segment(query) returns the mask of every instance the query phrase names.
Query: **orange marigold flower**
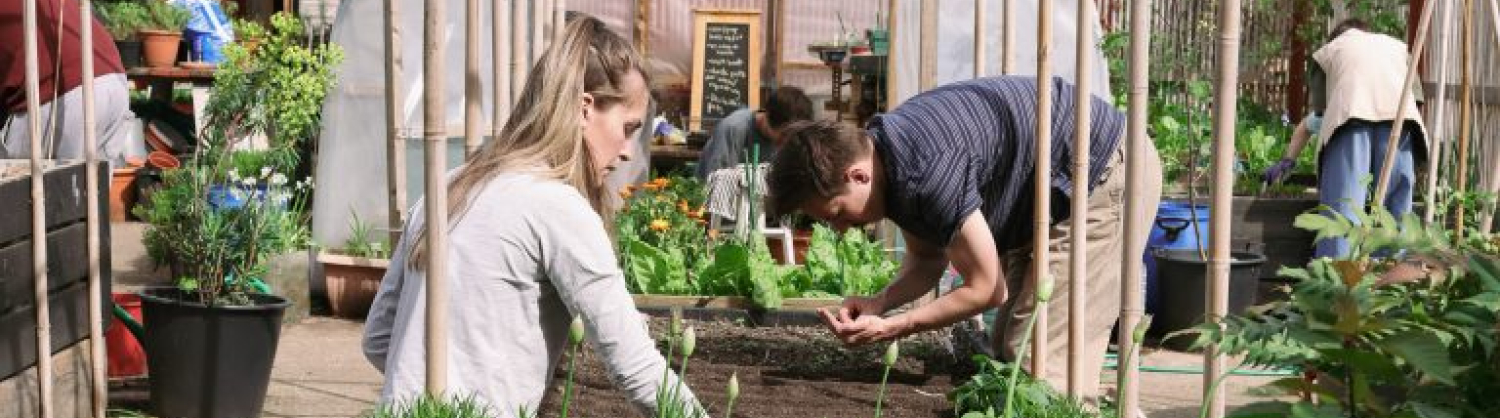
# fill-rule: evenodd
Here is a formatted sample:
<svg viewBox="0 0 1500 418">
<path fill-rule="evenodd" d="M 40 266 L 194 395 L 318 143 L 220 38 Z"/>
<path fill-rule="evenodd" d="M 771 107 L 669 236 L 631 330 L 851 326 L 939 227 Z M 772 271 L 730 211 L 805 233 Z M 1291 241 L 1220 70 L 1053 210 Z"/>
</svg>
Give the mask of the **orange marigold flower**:
<svg viewBox="0 0 1500 418">
<path fill-rule="evenodd" d="M 695 219 L 695 221 L 699 226 L 703 226 L 707 224 L 707 221 L 703 219 Z"/>
<path fill-rule="evenodd" d="M 701 207 L 695 211 L 691 212 L 690 217 L 697 219 L 703 219 L 705 215 L 705 210 Z"/>
<path fill-rule="evenodd" d="M 655 183 L 646 183 L 642 185 L 642 188 L 648 191 L 658 191 L 661 187 Z"/>
<path fill-rule="evenodd" d="M 677 207 L 680 211 L 684 213 L 691 214 L 690 206 L 686 200 L 679 200 Z"/>
<path fill-rule="evenodd" d="M 663 189 L 669 186 L 671 182 L 668 178 L 664 177 L 660 177 L 653 180 L 653 183 L 659 188 Z"/>
<path fill-rule="evenodd" d="M 655 219 L 650 222 L 649 227 L 652 230 L 658 232 L 665 232 L 670 226 L 669 222 L 663 219 Z"/>
</svg>

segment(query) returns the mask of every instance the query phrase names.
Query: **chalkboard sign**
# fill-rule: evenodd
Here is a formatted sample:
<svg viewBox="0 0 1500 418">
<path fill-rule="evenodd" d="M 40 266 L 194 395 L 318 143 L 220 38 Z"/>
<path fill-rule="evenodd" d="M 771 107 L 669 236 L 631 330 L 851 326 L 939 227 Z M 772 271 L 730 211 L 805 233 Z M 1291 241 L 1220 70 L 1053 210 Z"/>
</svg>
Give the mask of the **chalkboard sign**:
<svg viewBox="0 0 1500 418">
<path fill-rule="evenodd" d="M 693 71 L 689 131 L 709 130 L 721 119 L 741 108 L 759 106 L 760 62 L 760 11 L 748 11 L 713 9 L 695 9 L 695 26 Z"/>
</svg>

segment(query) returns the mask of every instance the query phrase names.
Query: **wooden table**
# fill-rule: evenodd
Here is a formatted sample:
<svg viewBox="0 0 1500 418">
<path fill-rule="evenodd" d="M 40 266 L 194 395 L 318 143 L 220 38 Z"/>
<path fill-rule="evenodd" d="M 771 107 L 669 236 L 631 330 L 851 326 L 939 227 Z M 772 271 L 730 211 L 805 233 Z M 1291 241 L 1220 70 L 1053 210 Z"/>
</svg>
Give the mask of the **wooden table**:
<svg viewBox="0 0 1500 418">
<path fill-rule="evenodd" d="M 180 67 L 137 67 L 126 70 L 127 77 L 132 80 L 139 80 L 148 84 L 152 87 L 152 98 L 170 102 L 174 83 L 179 82 L 191 83 L 196 86 L 211 86 L 214 80 L 214 69 L 192 69 Z"/>
<path fill-rule="evenodd" d="M 703 148 L 686 145 L 664 145 L 654 144 L 650 146 L 651 162 L 652 168 L 659 172 L 664 173 L 677 169 L 685 167 L 687 163 L 695 163 L 699 160 Z"/>
</svg>

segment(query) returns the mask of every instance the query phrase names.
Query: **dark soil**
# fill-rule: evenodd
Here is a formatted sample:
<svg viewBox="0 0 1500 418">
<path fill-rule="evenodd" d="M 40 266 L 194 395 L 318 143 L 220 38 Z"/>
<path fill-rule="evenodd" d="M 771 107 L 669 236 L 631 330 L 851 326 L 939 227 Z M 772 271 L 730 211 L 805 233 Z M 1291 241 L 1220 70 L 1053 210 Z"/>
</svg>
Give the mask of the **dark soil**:
<svg viewBox="0 0 1500 418">
<path fill-rule="evenodd" d="M 723 418 L 728 378 L 737 371 L 741 392 L 732 414 L 737 417 L 793 417 L 800 418 L 873 416 L 882 370 L 880 358 L 886 346 L 878 345 L 846 348 L 821 327 L 749 327 L 730 322 L 686 321 L 695 328 L 698 337 L 695 355 L 690 359 L 686 381 L 713 418 Z M 960 362 L 944 348 L 944 333 L 929 332 L 906 338 L 901 342 L 899 362 L 891 371 L 882 413 L 886 417 L 919 417 L 952 416 L 951 405 L 944 396 L 953 388 L 952 374 L 960 372 L 969 361 Z M 627 417 L 639 415 L 614 386 L 598 357 L 585 350 L 575 375 L 575 392 L 570 417 Z M 543 417 L 557 417 L 566 363 L 564 359 L 555 387 L 541 407 Z M 666 320 L 652 319 L 650 328 L 664 349 Z"/>
</svg>

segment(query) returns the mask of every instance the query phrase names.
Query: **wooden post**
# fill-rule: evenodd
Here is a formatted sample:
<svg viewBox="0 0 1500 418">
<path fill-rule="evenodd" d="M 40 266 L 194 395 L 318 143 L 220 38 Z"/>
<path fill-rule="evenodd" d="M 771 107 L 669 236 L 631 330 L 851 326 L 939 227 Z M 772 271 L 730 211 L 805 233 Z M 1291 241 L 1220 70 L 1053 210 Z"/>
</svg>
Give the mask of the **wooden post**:
<svg viewBox="0 0 1500 418">
<path fill-rule="evenodd" d="M 643 58 L 649 56 L 649 48 L 651 4 L 653 0 L 636 0 L 636 15 L 634 29 L 634 37 L 635 46 L 638 52 Z"/>
<path fill-rule="evenodd" d="M 45 208 L 42 157 L 46 152 L 42 147 L 41 118 L 36 117 L 40 107 L 39 74 L 39 62 L 37 46 L 37 0 L 22 0 L 24 4 L 23 11 L 26 105 L 31 154 L 30 158 L 32 203 L 33 265 L 34 295 L 36 304 L 37 336 L 36 344 L 40 418 L 51 418 L 53 412 L 52 397 L 52 351 L 50 337 L 50 309 L 48 295 L 48 282 Z"/>
<path fill-rule="evenodd" d="M 530 42 L 527 21 L 529 3 L 536 0 L 512 0 L 512 39 L 512 59 L 511 63 L 512 77 L 511 100 L 513 106 L 517 105 L 526 84 L 529 70 L 532 62 L 529 58 Z"/>
<path fill-rule="evenodd" d="M 1015 0 L 1002 0 L 1002 66 L 1002 74 L 1011 75 L 1015 73 L 1014 62 L 1014 48 L 1015 44 L 1014 37 L 1015 5 L 1014 7 Z"/>
<path fill-rule="evenodd" d="M 1443 159 L 1442 147 L 1444 140 L 1444 131 L 1446 120 L 1448 73 L 1448 64 L 1450 48 L 1450 42 L 1452 38 L 1453 4 L 1452 0 L 1443 0 L 1444 13 L 1442 28 L 1444 35 L 1440 43 L 1440 48 L 1438 54 L 1438 77 L 1436 99 L 1431 106 L 1433 114 L 1432 118 L 1434 126 L 1429 132 L 1431 150 L 1429 154 L 1431 161 L 1427 164 L 1426 187 L 1424 201 L 1424 224 L 1432 224 L 1437 214 L 1436 205 L 1436 196 L 1437 180 Z"/>
<path fill-rule="evenodd" d="M 1068 322 L 1069 339 L 1067 393 L 1078 400 L 1086 390 L 1093 388 L 1083 388 L 1084 373 L 1097 373 L 1097 370 L 1085 370 L 1084 360 L 1086 340 L 1085 323 L 1087 308 L 1087 234 L 1090 158 L 1090 140 L 1092 95 L 1090 89 L 1091 60 L 1094 49 L 1091 30 L 1094 13 L 1094 0 L 1078 0 L 1077 21 L 1076 71 L 1075 112 L 1076 117 L 1073 155 L 1071 205 L 1071 238 L 1069 279 Z"/>
<path fill-rule="evenodd" d="M 1497 43 L 1493 45 L 1500 46 L 1500 25 L 1500 9 L 1500 5 L 1497 5 L 1497 0 L 1489 0 L 1491 21 L 1491 32 L 1494 36 Z M 1492 193 L 1500 189 L 1500 164 L 1495 164 L 1492 160 L 1489 182 L 1485 191 Z M 1480 231 L 1488 232 L 1493 231 L 1493 224 L 1495 213 L 1495 209 L 1491 208 L 1485 212 L 1480 225 Z M 1490 156 L 1498 156 L 1493 151 Z"/>
<path fill-rule="evenodd" d="M 484 129 L 483 125 L 481 96 L 482 82 L 479 70 L 480 41 L 479 37 L 480 13 L 480 5 L 479 0 L 465 0 L 466 9 L 465 14 L 465 117 L 464 121 L 465 143 L 465 155 L 467 159 L 478 151 L 483 142 L 482 133 Z"/>
<path fill-rule="evenodd" d="M 510 2 L 519 0 L 495 0 L 492 11 L 493 19 L 492 31 L 493 79 L 493 88 L 491 136 L 493 140 L 497 140 L 504 128 L 510 111 L 512 98 L 511 89 L 511 68 L 514 64 L 510 55 L 511 40 L 509 27 L 513 25 L 510 10 Z"/>
<path fill-rule="evenodd" d="M 780 78 L 782 71 L 781 67 L 782 61 L 782 46 L 784 31 L 786 3 L 780 0 L 767 0 L 768 9 L 771 14 L 767 20 L 768 22 L 766 34 L 768 46 L 765 48 L 766 62 L 763 69 L 758 69 L 769 73 L 764 74 L 763 80 L 769 80 L 772 85 L 781 86 L 785 84 L 784 80 Z"/>
<path fill-rule="evenodd" d="M 107 405 L 107 388 L 105 338 L 102 322 L 102 291 L 100 265 L 100 223 L 98 195 L 99 188 L 96 125 L 96 106 L 93 82 L 95 77 L 91 1 L 79 1 L 80 35 L 82 81 L 80 85 L 82 94 L 84 121 L 83 125 L 86 178 L 85 200 L 88 265 L 88 277 L 90 340 L 90 362 L 93 416 L 97 418 L 104 418 Z"/>
<path fill-rule="evenodd" d="M 1415 82 L 1418 71 L 1418 64 L 1424 50 L 1432 13 L 1432 8 L 1427 8 L 1422 12 L 1418 30 L 1416 44 L 1407 64 L 1406 74 L 1403 82 L 1397 111 L 1387 141 L 1384 161 L 1381 166 L 1380 174 L 1377 178 L 1377 186 L 1374 193 L 1370 197 L 1373 206 L 1384 206 L 1387 192 L 1401 134 L 1404 129 L 1404 116 L 1412 96 L 1411 85 Z"/>
<path fill-rule="evenodd" d="M 1290 45 L 1290 54 L 1288 62 L 1288 84 L 1285 94 L 1284 105 L 1292 121 L 1299 121 L 1305 113 L 1306 101 L 1306 73 L 1305 68 L 1308 57 L 1308 43 L 1297 32 L 1307 23 L 1310 12 L 1310 1 L 1293 0 L 1292 22 L 1286 33 L 1287 44 Z"/>
<path fill-rule="evenodd" d="M 920 31 L 920 63 L 919 88 L 922 92 L 935 87 L 937 52 L 938 0 L 922 0 L 920 12 L 921 16 Z"/>
<path fill-rule="evenodd" d="M 426 392 L 436 397 L 444 396 L 447 380 L 447 262 L 447 191 L 445 182 L 447 138 L 444 85 L 444 56 L 442 36 L 445 25 L 445 0 L 426 0 L 424 36 L 424 159 L 427 247 L 425 292 L 426 300 Z"/>
<path fill-rule="evenodd" d="M 1122 274 L 1121 312 L 1118 345 L 1127 356 L 1122 356 L 1117 369 L 1119 408 L 1123 416 L 1133 416 L 1139 409 L 1139 342 L 1132 339 L 1132 332 L 1138 325 L 1144 312 L 1144 296 L 1141 289 L 1143 242 L 1133 237 L 1147 236 L 1150 226 L 1137 221 L 1145 211 L 1156 209 L 1143 207 L 1138 196 L 1145 180 L 1141 162 L 1149 145 L 1147 135 L 1147 110 L 1149 106 L 1149 64 L 1151 0 L 1134 0 L 1131 4 L 1130 19 L 1129 97 L 1127 135 L 1126 188 L 1125 215 L 1123 228 L 1126 239 L 1121 256 Z"/>
<path fill-rule="evenodd" d="M 1034 189 L 1034 231 L 1031 289 L 1040 289 L 1043 283 L 1055 281 L 1053 277 L 1046 277 L 1049 267 L 1051 172 L 1051 136 L 1052 109 L 1050 54 L 1052 1 L 1040 1 L 1039 5 L 1037 43 L 1037 69 L 1036 76 L 1037 98 L 1035 136 L 1036 155 Z M 1033 351 L 1031 373 L 1039 378 L 1047 377 L 1048 345 L 1046 330 L 1050 328 L 1046 307 L 1038 306 L 1034 309 L 1035 323 L 1031 347 Z"/>
<path fill-rule="evenodd" d="M 897 106 L 898 100 L 896 100 L 899 86 L 898 77 L 895 70 L 899 53 L 896 40 L 897 29 L 896 24 L 897 8 L 898 4 L 897 0 L 887 0 L 887 7 L 886 24 L 888 48 L 887 57 L 885 64 L 887 77 L 885 83 L 886 108 L 881 110 L 890 111 Z M 882 230 L 890 231 L 895 228 L 888 228 L 886 223 L 882 223 Z M 886 242 L 894 242 L 892 239 Z"/>
<path fill-rule="evenodd" d="M 1460 115 L 1458 123 L 1459 137 L 1457 162 L 1458 179 L 1453 190 L 1459 194 L 1468 190 L 1468 180 L 1470 121 L 1472 111 L 1471 94 L 1471 73 L 1469 61 L 1471 56 L 1472 40 L 1471 32 L 1473 28 L 1472 15 L 1472 6 L 1469 0 L 1462 1 L 1461 26 L 1460 32 L 1462 37 L 1460 55 L 1461 88 L 1459 93 Z M 1464 232 L 1463 224 L 1465 209 L 1463 205 L 1455 205 L 1455 243 L 1462 243 Z"/>
<path fill-rule="evenodd" d="M 401 65 L 400 38 L 395 22 L 399 10 L 397 0 L 383 0 L 385 10 L 383 21 L 385 27 L 383 33 L 384 37 L 385 101 L 387 160 L 387 182 L 389 195 L 388 216 L 388 226 L 392 244 L 398 242 L 406 220 L 407 197 L 406 176 L 406 140 L 402 137 L 401 128 L 404 116 L 400 110 L 401 97 L 398 85 Z"/>
<path fill-rule="evenodd" d="M 975 0 L 974 21 L 974 49 L 973 53 L 974 67 L 974 77 L 979 78 L 984 77 L 987 73 L 986 46 L 987 4 L 988 0 Z"/>
<path fill-rule="evenodd" d="M 531 50 L 530 62 L 533 67 L 538 63 L 542 54 L 544 53 L 547 41 L 545 29 L 548 18 L 548 0 L 532 0 L 531 10 L 532 14 L 530 29 L 530 44 Z"/>
<path fill-rule="evenodd" d="M 1208 321 L 1217 324 L 1228 312 L 1228 292 L 1231 256 L 1230 245 L 1235 153 L 1235 133 L 1238 91 L 1239 54 L 1241 37 L 1241 12 L 1239 0 L 1226 0 L 1219 5 L 1220 44 L 1218 49 L 1217 90 L 1215 96 L 1213 130 L 1214 136 L 1212 202 L 1210 237 L 1211 252 L 1208 269 L 1210 279 L 1210 293 L 1206 305 L 1210 307 Z M 1216 379 L 1225 373 L 1225 359 L 1215 344 L 1205 350 L 1204 401 L 1208 406 L 1209 416 L 1215 418 L 1223 417 L 1225 412 L 1223 388 L 1213 385 Z"/>
</svg>

